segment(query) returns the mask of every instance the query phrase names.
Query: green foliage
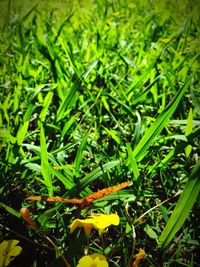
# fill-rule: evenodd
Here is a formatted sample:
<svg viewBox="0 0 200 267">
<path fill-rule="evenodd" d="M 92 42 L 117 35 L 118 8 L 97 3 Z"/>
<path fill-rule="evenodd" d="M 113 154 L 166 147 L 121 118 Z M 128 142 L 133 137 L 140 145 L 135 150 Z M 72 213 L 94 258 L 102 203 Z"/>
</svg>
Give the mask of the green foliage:
<svg viewBox="0 0 200 267">
<path fill-rule="evenodd" d="M 198 257 L 199 205 L 199 138 L 200 134 L 199 53 L 200 36 L 199 25 L 200 6 L 198 1 L 181 0 L 175 1 L 110 1 L 70 1 L 11 1 L 7 0 L 0 3 L 0 141 L 0 177 L 1 239 L 20 239 L 22 252 L 15 260 L 24 266 L 39 265 L 63 266 L 63 260 L 58 251 L 62 251 L 71 266 L 75 266 L 84 253 L 86 241 L 82 230 L 69 234 L 69 224 L 78 217 L 85 217 L 89 213 L 117 213 L 120 217 L 120 225 L 110 230 L 102 245 L 98 235 L 92 232 L 90 248 L 91 253 L 104 253 L 109 261 L 110 266 L 132 266 L 134 259 L 130 255 L 135 255 L 141 247 L 146 251 L 144 266 L 164 266 L 175 265 L 195 266 Z M 78 209 L 75 205 L 63 203 L 29 202 L 24 199 L 29 195 L 58 196 L 69 198 L 82 198 L 95 191 L 127 181 L 131 181 L 131 187 L 94 201 L 90 211 Z M 31 209 L 31 218 L 40 224 L 38 231 L 29 229 L 18 212 L 22 206 Z M 53 237 L 58 249 L 53 246 L 56 252 L 50 247 L 45 236 Z M 177 193 L 181 191 L 181 197 L 177 202 Z M 30 258 L 30 251 L 35 251 Z M 37 247 L 33 240 L 37 240 Z"/>
<path fill-rule="evenodd" d="M 195 203 L 200 191 L 200 178 L 199 180 L 200 172 L 200 160 L 193 169 L 188 181 L 183 190 L 181 197 L 178 202 L 166 226 L 166 227 L 162 233 L 159 240 L 159 245 L 163 248 L 165 248 L 170 242 L 177 232 L 182 226 L 185 221 L 188 217 L 189 213 L 191 210 L 194 204 Z"/>
</svg>

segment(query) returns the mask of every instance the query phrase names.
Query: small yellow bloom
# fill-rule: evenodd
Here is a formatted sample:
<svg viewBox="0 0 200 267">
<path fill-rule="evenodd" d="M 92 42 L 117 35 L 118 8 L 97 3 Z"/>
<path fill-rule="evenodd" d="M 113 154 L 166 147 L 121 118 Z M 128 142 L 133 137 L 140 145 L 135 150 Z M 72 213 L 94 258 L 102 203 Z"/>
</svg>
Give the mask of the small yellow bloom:
<svg viewBox="0 0 200 267">
<path fill-rule="evenodd" d="M 107 260 L 106 262 L 106 258 L 103 255 L 95 253 L 95 254 L 85 256 L 80 259 L 78 264 L 77 267 L 107 267 L 109 266 Z"/>
<path fill-rule="evenodd" d="M 22 249 L 19 245 L 18 247 L 17 244 L 20 242 L 17 240 L 4 240 L 0 245 L 0 267 L 4 267 L 8 266 L 9 263 L 17 256 L 21 253 Z"/>
<path fill-rule="evenodd" d="M 94 228 L 94 229 L 103 231 L 105 228 L 111 225 L 118 225 L 119 223 L 119 216 L 116 214 L 112 214 L 108 215 L 104 214 L 96 214 L 98 215 L 93 215 L 86 219 L 80 220 L 82 219 L 75 219 L 70 226 L 70 230 L 71 234 L 77 227 L 83 227 L 86 232 L 86 234 L 90 233 L 91 229 Z"/>
</svg>

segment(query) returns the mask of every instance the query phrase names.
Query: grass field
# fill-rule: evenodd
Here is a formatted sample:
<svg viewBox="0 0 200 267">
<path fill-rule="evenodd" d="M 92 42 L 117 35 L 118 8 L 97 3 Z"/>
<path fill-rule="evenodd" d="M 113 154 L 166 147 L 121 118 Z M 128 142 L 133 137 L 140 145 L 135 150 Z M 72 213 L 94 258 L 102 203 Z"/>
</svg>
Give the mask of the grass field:
<svg viewBox="0 0 200 267">
<path fill-rule="evenodd" d="M 78 1 L 17 1 L 5 0 L 0 3 L 0 144 L 0 266 L 21 266 L 25 267 L 100 266 L 130 267 L 145 266 L 200 266 L 198 262 L 200 233 L 199 200 L 200 182 L 200 71 L 199 67 L 200 55 L 200 1 L 179 0 L 175 1 L 116 0 Z M 88 216 L 97 214 L 112 215 L 109 220 L 97 216 L 100 223 L 83 221 L 79 228 L 70 233 L 70 225 L 77 219 L 87 220 Z M 82 204 L 45 201 L 48 196 L 57 196 L 67 199 L 82 199 Z M 101 263 L 92 263 L 91 255 L 97 253 L 105 256 Z M 115 186 L 128 181 L 130 185 L 119 190 Z M 32 196 L 45 197 L 38 201 L 25 199 Z M 83 265 L 80 260 L 84 255 L 88 255 L 87 264 Z M 108 187 L 112 187 L 90 197 L 88 195 Z M 108 224 L 103 233 L 100 228 L 106 221 Z M 13 240 L 19 241 L 14 254 L 11 253 L 17 243 Z M 119 215 L 119 224 L 114 218 Z M 88 226 L 91 232 L 89 237 L 87 233 Z M 9 239 L 11 243 L 2 242 Z"/>
</svg>

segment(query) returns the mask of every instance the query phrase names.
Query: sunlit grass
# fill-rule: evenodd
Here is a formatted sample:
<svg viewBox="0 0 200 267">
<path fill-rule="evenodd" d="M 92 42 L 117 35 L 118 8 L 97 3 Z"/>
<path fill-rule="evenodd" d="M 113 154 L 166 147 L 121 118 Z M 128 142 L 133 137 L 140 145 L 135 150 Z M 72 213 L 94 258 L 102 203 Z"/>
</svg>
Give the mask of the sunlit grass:
<svg viewBox="0 0 200 267">
<path fill-rule="evenodd" d="M 66 262 L 75 267 L 84 255 L 84 248 L 89 246 L 91 254 L 97 253 L 106 256 L 110 266 L 132 266 L 142 248 L 145 252 L 145 258 L 139 264 L 146 266 L 160 266 L 181 264 L 185 266 L 194 266 L 197 260 L 198 235 L 199 154 L 200 115 L 199 74 L 199 4 L 195 1 L 182 1 L 168 4 L 157 1 L 127 1 L 53 1 L 47 2 L 7 1 L 0 9 L 2 14 L 1 18 L 0 63 L 1 88 L 0 93 L 0 125 L 1 145 L 0 149 L 1 239 L 16 239 L 21 241 L 22 252 L 15 260 L 30 266 L 35 261 L 39 265 L 46 266 L 64 266 Z M 110 214 L 117 213 L 120 218 L 119 226 L 111 228 L 101 237 L 92 231 L 89 244 L 82 232 L 77 231 L 71 234 L 68 228 L 73 221 L 80 217 L 85 218 L 92 213 Z M 63 203 L 30 202 L 24 199 L 29 195 L 50 196 L 58 196 L 66 198 L 83 198 L 96 191 L 119 184 L 126 181 L 131 181 L 131 187 L 94 201 L 92 206 L 81 210 L 74 205 Z M 30 218 L 40 226 L 37 230 L 28 227 L 18 213 L 23 206 L 30 209 Z M 30 250 L 34 250 L 32 257 L 28 257 Z M 40 250 L 40 257 L 35 251 Z"/>
</svg>

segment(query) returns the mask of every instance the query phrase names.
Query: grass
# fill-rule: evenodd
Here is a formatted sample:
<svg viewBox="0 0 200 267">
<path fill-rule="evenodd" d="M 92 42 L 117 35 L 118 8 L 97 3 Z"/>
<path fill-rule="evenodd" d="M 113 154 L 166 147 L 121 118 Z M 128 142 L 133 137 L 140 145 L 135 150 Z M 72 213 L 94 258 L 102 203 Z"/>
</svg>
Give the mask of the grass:
<svg viewBox="0 0 200 267">
<path fill-rule="evenodd" d="M 146 255 L 140 266 L 198 266 L 199 240 L 199 157 L 200 153 L 199 140 L 200 129 L 199 58 L 199 17 L 200 7 L 198 1 L 94 1 L 76 1 L 30 1 L 1 1 L 0 77 L 1 81 L 0 100 L 0 134 L 1 138 L 0 157 L 0 202 L 1 212 L 0 233 L 1 241 L 8 239 L 16 239 L 20 241 L 22 252 L 9 266 L 15 266 L 23 262 L 23 266 L 67 266 L 61 255 L 73 266 L 77 266 L 78 261 L 84 254 L 87 242 L 83 231 L 68 232 L 70 223 L 78 217 L 86 218 L 89 213 L 117 213 L 120 217 L 120 226 L 113 226 L 101 237 L 93 230 L 90 239 L 90 253 L 104 254 L 109 262 L 109 266 L 132 266 L 139 249 L 144 248 Z M 74 205 L 61 203 L 31 202 L 25 200 L 26 196 L 32 195 L 51 196 L 62 196 L 67 198 L 84 197 L 95 191 L 121 183 L 127 181 L 131 182 L 131 187 L 95 201 L 90 210 L 80 210 Z M 39 230 L 29 228 L 18 211 L 23 207 L 28 208 L 31 212 L 31 218 L 40 225 Z"/>
</svg>

